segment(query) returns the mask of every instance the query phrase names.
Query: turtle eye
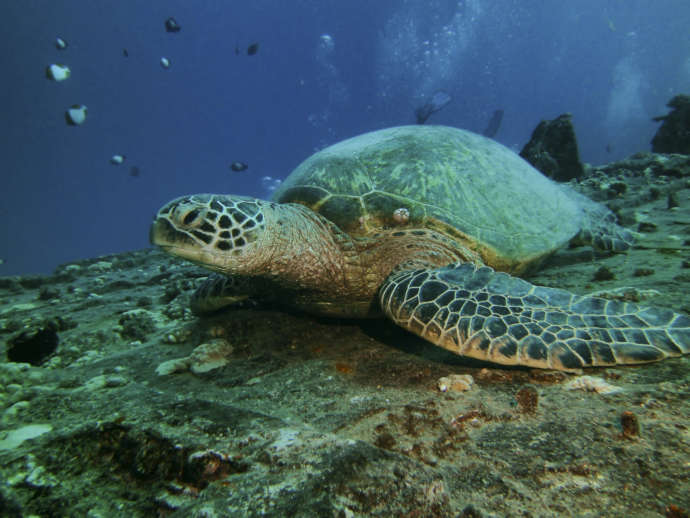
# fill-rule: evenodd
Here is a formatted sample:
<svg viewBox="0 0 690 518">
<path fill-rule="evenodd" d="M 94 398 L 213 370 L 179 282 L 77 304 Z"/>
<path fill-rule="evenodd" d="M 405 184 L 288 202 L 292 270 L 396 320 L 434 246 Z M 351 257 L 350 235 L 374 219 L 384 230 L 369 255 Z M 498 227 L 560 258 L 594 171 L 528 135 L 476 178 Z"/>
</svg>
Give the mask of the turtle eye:
<svg viewBox="0 0 690 518">
<path fill-rule="evenodd" d="M 196 228 L 203 224 L 204 220 L 205 212 L 196 205 L 188 204 L 182 204 L 174 209 L 172 216 L 174 221 L 177 225 L 189 228 Z"/>
<path fill-rule="evenodd" d="M 199 215 L 199 211 L 198 209 L 194 209 L 186 214 L 183 218 L 182 223 L 188 226 L 190 226 L 197 219 Z"/>
</svg>

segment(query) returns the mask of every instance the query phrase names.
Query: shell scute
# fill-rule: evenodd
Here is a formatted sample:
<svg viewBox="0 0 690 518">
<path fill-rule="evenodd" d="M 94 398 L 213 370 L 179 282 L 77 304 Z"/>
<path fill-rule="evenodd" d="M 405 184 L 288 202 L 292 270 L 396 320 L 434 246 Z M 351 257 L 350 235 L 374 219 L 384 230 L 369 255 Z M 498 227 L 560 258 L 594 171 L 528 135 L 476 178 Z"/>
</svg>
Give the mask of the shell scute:
<svg viewBox="0 0 690 518">
<path fill-rule="evenodd" d="M 402 224 L 393 217 L 398 209 L 406 209 L 409 215 L 402 225 L 413 228 L 430 228 L 466 245 L 480 253 L 485 263 L 509 271 L 537 261 L 564 245 L 579 232 L 583 217 L 581 207 L 565 190 L 544 176 L 512 151 L 491 139 L 463 130 L 441 126 L 403 126 L 368 133 L 337 143 L 314 154 L 297 167 L 274 194 L 274 201 L 301 203 L 321 214 L 352 235 L 362 235 Z"/>
</svg>

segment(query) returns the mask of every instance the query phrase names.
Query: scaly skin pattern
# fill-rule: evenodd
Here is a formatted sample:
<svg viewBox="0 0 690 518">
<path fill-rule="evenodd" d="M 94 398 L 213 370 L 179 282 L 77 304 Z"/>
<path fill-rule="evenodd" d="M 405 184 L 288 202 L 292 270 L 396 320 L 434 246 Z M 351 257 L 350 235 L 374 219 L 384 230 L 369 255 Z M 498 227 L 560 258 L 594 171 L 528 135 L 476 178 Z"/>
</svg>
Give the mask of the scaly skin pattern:
<svg viewBox="0 0 690 518">
<path fill-rule="evenodd" d="M 179 198 L 167 204 L 158 213 L 151 228 L 150 241 L 171 254 L 191 261 L 233 279 L 231 283 L 216 276 L 193 297 L 193 308 L 196 313 L 217 309 L 235 300 L 252 296 L 270 299 L 314 314 L 347 317 L 371 317 L 382 315 L 376 296 L 379 287 L 397 265 L 404 261 L 420 265 L 440 266 L 460 260 L 478 260 L 478 256 L 438 232 L 422 229 L 390 230 L 378 232 L 367 237 L 353 238 L 325 218 L 299 204 L 279 204 L 245 197 L 202 194 Z"/>
<path fill-rule="evenodd" d="M 690 318 L 665 309 L 646 307 L 600 298 L 574 295 L 564 290 L 535 286 L 524 280 L 469 263 L 458 263 L 435 269 L 404 270 L 393 274 L 380 289 L 380 302 L 385 314 L 397 324 L 434 343 L 457 354 L 501 364 L 565 370 L 574 370 L 585 367 L 646 363 L 690 353 Z"/>
<path fill-rule="evenodd" d="M 151 228 L 151 241 L 168 252 L 220 273 L 201 288 L 193 298 L 193 308 L 200 314 L 248 296 L 266 298 L 315 314 L 345 317 L 374 317 L 382 313 L 398 325 L 453 353 L 502 364 L 569 370 L 585 367 L 652 362 L 690 352 L 690 318 L 671 311 L 573 294 L 562 290 L 535 286 L 523 280 L 482 265 L 478 254 L 461 246 L 457 241 L 434 230 L 421 228 L 387 229 L 355 237 L 341 231 L 335 224 L 300 204 L 280 204 L 236 196 L 194 195 L 173 200 L 160 210 Z"/>
</svg>

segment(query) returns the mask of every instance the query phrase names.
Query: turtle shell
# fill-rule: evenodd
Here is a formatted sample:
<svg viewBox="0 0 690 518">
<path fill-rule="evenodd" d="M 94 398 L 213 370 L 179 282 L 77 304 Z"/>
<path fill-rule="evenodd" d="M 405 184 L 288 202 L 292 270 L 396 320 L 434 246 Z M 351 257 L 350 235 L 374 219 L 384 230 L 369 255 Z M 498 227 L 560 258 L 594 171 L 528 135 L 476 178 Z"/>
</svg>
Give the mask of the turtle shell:
<svg viewBox="0 0 690 518">
<path fill-rule="evenodd" d="M 275 193 L 273 200 L 282 203 L 300 203 L 329 219 L 344 231 L 355 237 L 369 235 L 382 229 L 402 226 L 393 216 L 397 208 L 409 210 L 409 219 L 402 228 L 430 228 L 441 232 L 478 252 L 488 265 L 507 271 L 519 271 L 564 245 L 580 230 L 583 217 L 581 208 L 563 189 L 540 173 L 515 153 L 497 142 L 471 132 L 450 127 L 417 125 L 391 128 L 367 133 L 330 146 L 309 157 L 294 170 Z"/>
</svg>

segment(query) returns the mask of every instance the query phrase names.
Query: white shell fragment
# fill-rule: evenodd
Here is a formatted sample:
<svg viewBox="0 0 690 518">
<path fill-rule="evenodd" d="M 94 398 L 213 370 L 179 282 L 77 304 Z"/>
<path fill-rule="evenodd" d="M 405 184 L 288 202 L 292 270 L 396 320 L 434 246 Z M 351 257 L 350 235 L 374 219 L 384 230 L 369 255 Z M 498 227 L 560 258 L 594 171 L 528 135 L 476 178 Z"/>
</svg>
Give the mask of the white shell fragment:
<svg viewBox="0 0 690 518">
<path fill-rule="evenodd" d="M 188 370 L 195 374 L 202 374 L 219 368 L 228 364 L 234 347 L 224 339 L 219 338 L 215 338 L 196 347 L 189 356 L 171 360 L 162 363 L 157 367 L 156 371 L 158 375 L 167 375 L 178 372 L 183 372 Z"/>
<path fill-rule="evenodd" d="M 608 394 L 620 392 L 622 389 L 608 383 L 603 379 L 598 377 L 590 376 L 579 376 L 564 385 L 567 390 L 582 390 L 588 392 L 595 392 L 601 394 Z"/>
<path fill-rule="evenodd" d="M 461 392 L 470 390 L 474 384 L 474 380 L 472 376 L 468 374 L 452 374 L 446 377 L 443 377 L 438 380 L 438 389 L 442 392 L 452 391 Z"/>
</svg>

